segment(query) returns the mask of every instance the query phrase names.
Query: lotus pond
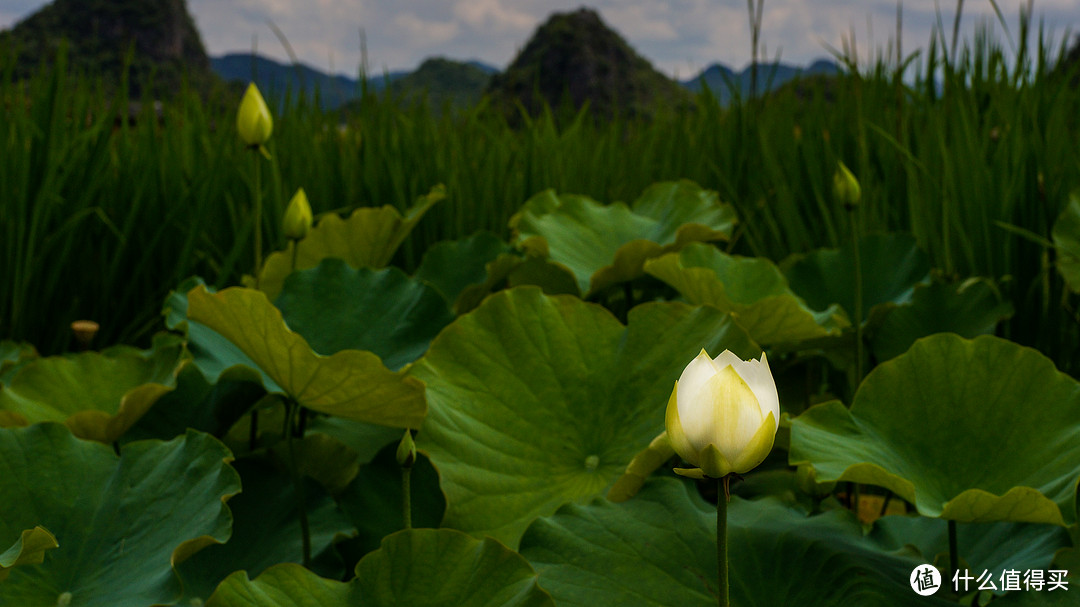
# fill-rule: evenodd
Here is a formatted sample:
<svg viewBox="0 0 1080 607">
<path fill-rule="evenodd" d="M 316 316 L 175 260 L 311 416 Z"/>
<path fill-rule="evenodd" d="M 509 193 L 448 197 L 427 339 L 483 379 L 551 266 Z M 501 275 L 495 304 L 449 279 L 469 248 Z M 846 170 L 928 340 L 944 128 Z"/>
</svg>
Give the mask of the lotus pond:
<svg viewBox="0 0 1080 607">
<path fill-rule="evenodd" d="M 0 258 L 11 277 L 0 293 L 0 370 L 0 606 L 642 605 L 705 606 L 718 603 L 717 502 L 725 503 L 731 604 L 739 606 L 1069 605 L 1080 603 L 1080 386 L 1079 381 L 1080 197 L 1067 193 L 1080 183 L 1074 88 L 1022 84 L 1025 77 L 952 58 L 943 64 L 953 92 L 939 100 L 932 75 L 912 89 L 886 71 L 846 79 L 839 99 L 711 106 L 679 122 L 599 127 L 579 116 L 567 126 L 547 115 L 518 132 L 500 131 L 474 116 L 457 123 L 375 103 L 357 128 L 337 134 L 295 112 L 278 124 L 263 158 L 189 106 L 179 131 L 144 123 L 114 132 L 104 119 L 82 131 L 63 111 L 60 76 L 35 80 L 33 108 L 1 113 L 0 187 L 11 199 L 0 203 Z M 664 415 L 676 381 L 701 350 L 750 360 L 766 354 L 780 401 L 779 427 L 767 458 L 730 484 L 730 504 L 714 481 L 683 478 Z M 48 327 L 86 308 L 103 332 L 74 348 Z M 311 226 L 280 228 L 287 196 L 306 186 L 318 213 Z M 848 159 L 863 191 L 833 185 L 840 157 Z M 357 207 L 359 198 L 395 204 Z M 9 79 L 0 94 L 19 94 Z"/>
</svg>

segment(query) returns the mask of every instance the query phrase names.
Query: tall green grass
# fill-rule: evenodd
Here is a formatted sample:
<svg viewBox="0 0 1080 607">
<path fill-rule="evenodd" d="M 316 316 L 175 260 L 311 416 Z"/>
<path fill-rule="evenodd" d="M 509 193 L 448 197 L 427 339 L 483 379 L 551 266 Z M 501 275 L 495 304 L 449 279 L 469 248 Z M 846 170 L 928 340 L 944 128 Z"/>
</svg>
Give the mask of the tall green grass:
<svg viewBox="0 0 1080 607">
<path fill-rule="evenodd" d="M 802 86 L 721 107 L 708 93 L 698 99 L 696 112 L 659 113 L 650 121 L 542 115 L 515 129 L 483 106 L 461 112 L 442 112 L 368 95 L 348 116 L 321 112 L 308 100 L 289 100 L 277 117 L 263 174 L 264 241 L 282 246 L 278 225 L 284 205 L 297 187 L 305 187 L 316 213 L 387 203 L 404 209 L 437 183 L 446 184 L 448 197 L 423 219 L 395 261 L 411 270 L 432 243 L 486 229 L 507 237 L 507 221 L 526 198 L 545 188 L 585 194 L 606 201 L 634 199 L 652 181 L 687 178 L 720 192 L 742 218 L 732 251 L 777 259 L 850 241 L 851 222 L 830 191 L 835 162 L 842 159 L 862 181 L 864 195 L 855 224 L 860 232 L 910 230 L 945 277 L 987 276 L 996 280 L 1018 311 L 1003 330 L 1007 337 L 1042 349 L 1075 375 L 1080 369 L 1080 332 L 1041 238 L 1046 238 L 1070 191 L 1080 186 L 1080 154 L 1077 130 L 1080 94 L 1047 72 L 1062 51 L 1024 34 L 1016 51 L 981 35 L 947 53 L 943 37 L 933 39 L 926 53 L 851 70 L 831 83 Z M 144 342 L 158 326 L 159 305 L 169 288 L 195 273 L 218 285 L 233 284 L 250 268 L 252 162 L 235 134 L 233 107 L 211 108 L 189 94 L 166 106 L 160 121 L 146 114 L 134 125 L 114 125 L 117 112 L 93 81 L 70 77 L 61 66 L 21 84 L 8 71 L 0 84 L 0 337 L 30 341 L 46 352 L 67 349 L 69 321 L 87 317 L 103 324 L 101 342 Z"/>
</svg>

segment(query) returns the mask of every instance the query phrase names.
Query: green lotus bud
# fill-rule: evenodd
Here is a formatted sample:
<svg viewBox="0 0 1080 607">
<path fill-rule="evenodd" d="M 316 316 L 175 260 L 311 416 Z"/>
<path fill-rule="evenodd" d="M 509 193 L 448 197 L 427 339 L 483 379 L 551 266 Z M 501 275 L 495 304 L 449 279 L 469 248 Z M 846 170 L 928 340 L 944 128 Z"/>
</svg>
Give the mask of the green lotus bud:
<svg viewBox="0 0 1080 607">
<path fill-rule="evenodd" d="M 283 220 L 283 231 L 285 236 L 292 240 L 299 240 L 305 237 L 312 226 L 313 220 L 312 211 L 303 188 L 299 188 L 290 201 L 285 212 Z"/>
<path fill-rule="evenodd" d="M 704 350 L 685 368 L 669 399 L 666 415 L 666 429 L 672 446 L 678 455 L 697 468 L 674 470 L 679 474 L 693 478 L 722 478 L 732 473 L 745 473 L 760 464 L 771 451 L 779 423 L 780 410 L 777 390 L 764 352 L 759 360 L 744 361 L 727 349 L 713 360 Z"/>
<path fill-rule="evenodd" d="M 416 459 L 416 447 L 410 431 L 407 428 L 396 452 L 396 460 L 401 467 L 407 469 L 411 469 Z"/>
<path fill-rule="evenodd" d="M 273 124 L 272 116 L 268 107 L 258 89 L 254 83 L 250 83 L 242 99 L 237 118 L 237 127 L 241 140 L 247 145 L 253 147 L 261 146 L 266 143 L 272 134 Z"/>
<path fill-rule="evenodd" d="M 861 186 L 856 178 L 843 162 L 838 162 L 838 166 L 834 176 L 834 193 L 837 199 L 844 205 L 846 209 L 851 210 L 858 206 L 861 198 Z"/>
</svg>

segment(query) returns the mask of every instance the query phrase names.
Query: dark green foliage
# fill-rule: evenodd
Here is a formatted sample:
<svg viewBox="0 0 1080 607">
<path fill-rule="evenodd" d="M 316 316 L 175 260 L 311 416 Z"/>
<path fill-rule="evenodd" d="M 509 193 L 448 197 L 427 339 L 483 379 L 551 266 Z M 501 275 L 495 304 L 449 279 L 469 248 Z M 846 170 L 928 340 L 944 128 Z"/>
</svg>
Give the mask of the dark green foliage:
<svg viewBox="0 0 1080 607">
<path fill-rule="evenodd" d="M 217 81 L 211 71 L 208 57 L 184 0 L 161 0 L 134 2 L 121 0 L 55 0 L 9 30 L 0 33 L 0 55 L 14 52 L 17 56 L 17 72 L 24 76 L 41 63 L 52 64 L 63 39 L 70 44 L 69 62 L 77 71 L 102 77 L 108 86 L 116 87 L 123 77 L 125 66 L 129 66 L 130 95 L 140 97 L 144 87 L 153 83 L 149 91 L 152 96 L 172 96 L 180 87 L 185 78 L 197 90 L 206 91 Z"/>
</svg>

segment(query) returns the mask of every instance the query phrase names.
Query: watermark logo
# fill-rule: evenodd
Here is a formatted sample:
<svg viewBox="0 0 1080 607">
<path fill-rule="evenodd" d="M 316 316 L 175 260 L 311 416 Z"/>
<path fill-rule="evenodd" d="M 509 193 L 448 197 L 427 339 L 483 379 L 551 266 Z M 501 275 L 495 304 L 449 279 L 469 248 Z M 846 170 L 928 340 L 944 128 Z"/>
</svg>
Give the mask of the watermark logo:
<svg viewBox="0 0 1080 607">
<path fill-rule="evenodd" d="M 942 577 L 939 571 L 933 566 L 929 564 L 923 564 L 915 568 L 910 575 L 909 581 L 912 589 L 918 594 L 922 596 L 926 596 L 934 594 L 941 586 Z"/>
</svg>

